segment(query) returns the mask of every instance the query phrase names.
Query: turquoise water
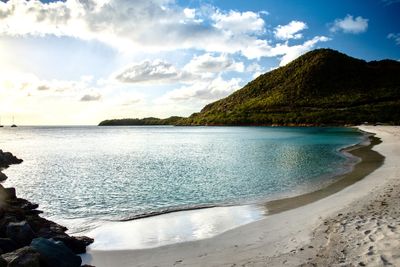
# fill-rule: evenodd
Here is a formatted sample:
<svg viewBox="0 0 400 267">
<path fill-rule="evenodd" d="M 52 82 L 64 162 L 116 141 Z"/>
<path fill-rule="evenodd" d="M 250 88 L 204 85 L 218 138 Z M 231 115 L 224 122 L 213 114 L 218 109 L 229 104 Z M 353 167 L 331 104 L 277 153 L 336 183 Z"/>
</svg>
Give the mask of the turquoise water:
<svg viewBox="0 0 400 267">
<path fill-rule="evenodd" d="M 207 206 L 252 203 L 294 195 L 314 190 L 331 182 L 334 175 L 348 171 L 351 167 L 349 159 L 339 152 L 340 148 L 360 142 L 363 137 L 359 132 L 346 128 L 296 128 L 274 127 L 19 127 L 0 129 L 0 148 L 13 153 L 24 160 L 23 164 L 13 166 L 4 172 L 10 177 L 6 182 L 5 186 L 15 186 L 19 196 L 39 203 L 46 216 L 70 227 L 72 232 L 91 229 L 100 222 L 124 220 L 150 213 L 161 213 L 170 210 Z"/>
</svg>

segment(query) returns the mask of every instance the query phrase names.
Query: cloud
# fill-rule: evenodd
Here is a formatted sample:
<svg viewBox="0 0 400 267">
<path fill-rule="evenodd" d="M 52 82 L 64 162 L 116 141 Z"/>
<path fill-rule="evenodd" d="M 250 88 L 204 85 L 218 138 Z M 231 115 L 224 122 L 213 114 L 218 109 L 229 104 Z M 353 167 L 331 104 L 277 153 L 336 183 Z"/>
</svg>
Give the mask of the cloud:
<svg viewBox="0 0 400 267">
<path fill-rule="evenodd" d="M 115 79 L 121 82 L 130 83 L 156 82 L 163 83 L 167 83 L 174 82 L 178 81 L 183 74 L 175 68 L 172 64 L 162 61 L 158 60 L 154 61 L 149 61 L 147 60 L 140 63 L 131 65 L 126 67 L 114 74 Z"/>
<path fill-rule="evenodd" d="M 91 93 L 93 94 L 85 94 L 80 100 L 80 101 L 85 102 L 95 101 L 99 101 L 102 97 L 100 94 L 96 93 Z"/>
<path fill-rule="evenodd" d="M 276 38 L 281 40 L 298 39 L 302 38 L 304 36 L 298 32 L 308 28 L 306 24 L 307 23 L 305 23 L 301 21 L 291 21 L 289 24 L 285 25 L 279 25 L 275 28 L 274 33 L 274 34 Z"/>
<path fill-rule="evenodd" d="M 214 22 L 214 26 L 218 29 L 228 31 L 234 33 L 262 33 L 265 31 L 264 27 L 265 23 L 263 19 L 261 18 L 259 14 L 250 11 L 244 12 L 231 11 L 227 13 L 224 13 L 218 10 L 210 17 Z"/>
<path fill-rule="evenodd" d="M 181 101 L 200 100 L 205 103 L 219 99 L 227 96 L 241 87 L 240 85 L 241 79 L 237 78 L 234 78 L 227 81 L 218 76 L 217 78 L 209 82 L 203 82 L 195 83 L 189 86 L 185 86 L 171 91 L 167 93 L 161 98 L 161 102 L 165 102 L 174 101 L 172 102 Z"/>
<path fill-rule="evenodd" d="M 400 45 L 400 33 L 389 33 L 387 36 L 388 39 L 393 39 L 395 41 L 396 45 Z"/>
<path fill-rule="evenodd" d="M 267 71 L 261 67 L 262 66 L 255 62 L 254 62 L 250 64 L 246 67 L 246 72 L 252 73 L 252 78 L 254 79 L 263 74 Z"/>
<path fill-rule="evenodd" d="M 387 6 L 388 6 L 392 4 L 399 3 L 400 3 L 400 0 L 380 0 Z"/>
<path fill-rule="evenodd" d="M 317 36 L 312 39 L 307 41 L 301 45 L 289 46 L 286 44 L 276 47 L 276 53 L 279 53 L 279 50 L 283 50 L 282 51 L 283 56 L 281 57 L 280 66 L 284 66 L 298 57 L 311 50 L 319 42 L 325 42 L 330 40 L 330 39 L 324 36 Z"/>
<path fill-rule="evenodd" d="M 13 36 L 23 36 L 27 35 L 38 36 L 48 35 L 65 36 L 87 40 L 97 40 L 126 51 L 136 46 L 148 50 L 167 50 L 178 47 L 184 48 L 189 47 L 196 47 L 196 42 L 205 37 L 215 35 L 213 27 L 201 24 L 195 18 L 195 11 L 191 9 L 183 9 L 175 4 L 174 1 L 162 0 L 143 1 L 139 0 L 114 0 L 98 1 L 90 0 L 84 1 L 72 0 L 43 3 L 38 0 L 11 0 L 7 2 L 0 2 L 0 33 Z"/>
<path fill-rule="evenodd" d="M 333 24 L 330 28 L 330 31 L 333 32 L 343 31 L 345 33 L 351 33 L 356 34 L 361 33 L 366 31 L 368 27 L 368 19 L 363 18 L 359 16 L 355 18 L 354 19 L 352 15 L 347 15 L 345 18 L 341 19 L 336 19 Z"/>
<path fill-rule="evenodd" d="M 4 71 L 0 77 L 0 90 L 21 91 L 33 95 L 38 93 L 42 94 L 59 93 L 57 94 L 65 93 L 67 94 L 72 92 L 90 90 L 88 82 L 83 76 L 81 80 L 72 81 L 68 80 L 58 80 L 54 79 L 50 80 L 41 79 L 35 75 L 30 73 L 14 72 L 8 72 Z"/>
<path fill-rule="evenodd" d="M 186 18 L 190 19 L 194 19 L 196 15 L 196 10 L 194 9 L 187 8 L 183 9 L 183 12 L 186 17 Z"/>
<path fill-rule="evenodd" d="M 132 98 L 128 100 L 123 102 L 122 105 L 123 106 L 131 106 L 136 104 L 142 101 L 142 99 L 140 98 Z"/>
<path fill-rule="evenodd" d="M 244 66 L 242 62 L 237 62 L 225 54 L 217 55 L 206 53 L 199 56 L 194 56 L 190 62 L 181 69 L 179 69 L 169 62 L 158 60 L 151 61 L 147 60 L 137 63 L 132 64 L 123 68 L 112 75 L 113 79 L 125 83 L 169 84 L 172 83 L 187 83 L 189 84 L 201 81 L 207 81 L 213 78 L 218 74 L 222 72 L 229 71 L 244 72 Z"/>
<path fill-rule="evenodd" d="M 11 0 L 6 2 L 0 1 L 0 35 L 15 36 L 62 36 L 86 40 L 95 40 L 106 44 L 123 52 L 132 53 L 158 53 L 164 51 L 173 51 L 191 49 L 210 53 L 241 54 L 250 59 L 278 56 L 272 52 L 277 45 L 271 44 L 271 40 L 263 39 L 265 31 L 265 22 L 261 15 L 267 12 L 261 12 L 257 13 L 249 11 L 242 12 L 234 11 L 222 11 L 211 6 L 207 8 L 201 7 L 197 9 L 180 7 L 174 0 L 151 0 L 147 1 L 137 0 L 71 0 L 43 3 L 38 0 Z M 292 31 L 293 38 L 298 38 L 300 34 Z M 289 33 L 285 38 L 291 37 Z"/>
<path fill-rule="evenodd" d="M 320 42 L 326 42 L 332 39 L 325 36 L 315 36 L 315 37 L 306 41 L 302 44 L 291 46 L 286 42 L 284 43 L 279 43 L 274 46 L 266 46 L 262 44 L 258 47 L 246 50 L 245 53 L 248 58 L 274 57 L 281 57 L 280 67 L 288 63 L 304 53 L 312 49 Z"/>
<path fill-rule="evenodd" d="M 184 68 L 186 71 L 194 73 L 218 73 L 224 71 L 229 71 L 244 72 L 244 66 L 242 62 L 237 62 L 227 55 L 226 54 L 222 54 L 218 56 L 208 53 L 199 56 L 195 56 Z"/>
<path fill-rule="evenodd" d="M 51 88 L 47 85 L 39 85 L 37 88 L 37 90 L 42 91 L 48 90 Z"/>
</svg>

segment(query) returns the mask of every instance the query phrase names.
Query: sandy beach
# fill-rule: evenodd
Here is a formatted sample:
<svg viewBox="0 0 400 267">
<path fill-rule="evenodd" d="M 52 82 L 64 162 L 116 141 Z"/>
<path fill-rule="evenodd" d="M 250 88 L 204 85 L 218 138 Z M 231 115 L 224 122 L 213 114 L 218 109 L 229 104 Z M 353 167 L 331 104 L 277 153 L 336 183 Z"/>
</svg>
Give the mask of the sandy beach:
<svg viewBox="0 0 400 267">
<path fill-rule="evenodd" d="M 400 168 L 398 164 L 400 157 L 400 127 L 384 126 L 360 126 L 361 130 L 375 134 L 383 142 L 372 148 L 385 157 L 384 164 L 361 180 L 333 194 L 314 202 L 266 217 L 261 220 L 236 228 L 211 238 L 190 242 L 174 244 L 150 249 L 111 251 L 91 250 L 85 258 L 87 262 L 98 267 L 107 266 L 266 266 L 367 266 L 400 265 L 399 241 L 400 233 L 398 229 L 400 221 L 397 217 L 400 211 L 399 189 L 395 187 L 399 184 Z"/>
</svg>

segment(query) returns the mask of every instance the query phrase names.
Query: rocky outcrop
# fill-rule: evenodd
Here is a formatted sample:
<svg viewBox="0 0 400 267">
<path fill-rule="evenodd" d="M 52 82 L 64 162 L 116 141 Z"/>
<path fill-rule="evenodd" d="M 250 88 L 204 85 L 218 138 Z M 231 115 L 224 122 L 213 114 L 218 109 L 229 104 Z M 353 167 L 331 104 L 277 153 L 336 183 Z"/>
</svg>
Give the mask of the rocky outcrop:
<svg viewBox="0 0 400 267">
<path fill-rule="evenodd" d="M 69 248 L 65 246 L 63 242 L 59 241 L 54 241 L 53 239 L 37 238 L 32 240 L 31 247 L 35 250 L 39 252 L 41 261 L 45 263 L 47 267 L 48 266 L 69 267 L 80 267 L 82 262 L 81 258 L 73 253 Z"/>
<path fill-rule="evenodd" d="M 10 167 L 8 166 L 14 164 L 19 164 L 23 162 L 23 160 L 16 157 L 11 153 L 9 152 L 3 152 L 1 149 L 0 152 L 0 183 L 8 178 L 4 173 L 1 172 L 4 168 Z"/>
<path fill-rule="evenodd" d="M 40 267 L 40 255 L 36 250 L 31 247 L 26 246 L 26 247 L 21 248 L 9 253 L 3 254 L 2 257 L 4 261 L 8 264 L 5 266 L 12 267 Z"/>
<path fill-rule="evenodd" d="M 72 267 L 81 265 L 81 258 L 75 254 L 86 253 L 86 247 L 92 243 L 93 239 L 86 237 L 76 237 L 66 234 L 67 228 L 54 222 L 47 220 L 39 215 L 43 212 L 38 209 L 39 205 L 22 198 L 17 197 L 15 188 L 5 188 L 0 184 L 0 266 L 36 266 L 40 267 L 47 266 L 68 266 Z M 0 150 L 0 166 L 7 167 L 8 165 L 23 162 L 11 154 Z"/>
<path fill-rule="evenodd" d="M 15 164 L 19 164 L 23 162 L 23 160 L 18 158 L 11 153 L 9 152 L 3 152 L 1 149 L 0 152 L 0 168 L 6 168 L 10 165 Z"/>
</svg>

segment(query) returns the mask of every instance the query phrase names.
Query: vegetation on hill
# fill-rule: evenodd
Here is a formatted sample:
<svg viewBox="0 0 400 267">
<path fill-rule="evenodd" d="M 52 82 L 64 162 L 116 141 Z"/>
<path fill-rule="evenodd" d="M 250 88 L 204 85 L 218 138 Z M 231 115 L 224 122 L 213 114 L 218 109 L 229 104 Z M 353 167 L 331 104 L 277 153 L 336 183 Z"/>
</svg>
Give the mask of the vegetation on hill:
<svg viewBox="0 0 400 267">
<path fill-rule="evenodd" d="M 400 124 L 400 62 L 392 60 L 384 60 L 367 62 L 363 60 L 353 58 L 339 52 L 329 49 L 318 49 L 307 53 L 287 65 L 264 74 L 260 76 L 229 96 L 206 106 L 198 113 L 193 114 L 187 118 L 180 118 L 170 123 L 181 125 L 311 125 L 332 124 L 337 125 L 384 122 L 385 123 Z"/>
<path fill-rule="evenodd" d="M 99 126 L 118 126 L 139 125 L 176 125 L 179 120 L 183 119 L 182 117 L 174 116 L 164 119 L 162 119 L 151 117 L 141 119 L 135 118 L 131 119 L 127 118 L 125 119 L 121 119 L 105 120 L 100 123 Z"/>
</svg>

